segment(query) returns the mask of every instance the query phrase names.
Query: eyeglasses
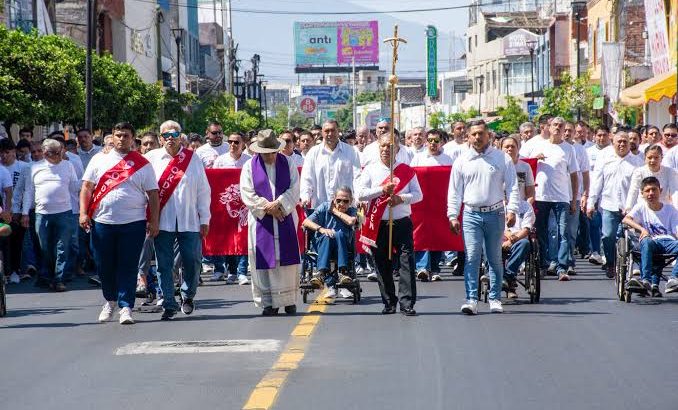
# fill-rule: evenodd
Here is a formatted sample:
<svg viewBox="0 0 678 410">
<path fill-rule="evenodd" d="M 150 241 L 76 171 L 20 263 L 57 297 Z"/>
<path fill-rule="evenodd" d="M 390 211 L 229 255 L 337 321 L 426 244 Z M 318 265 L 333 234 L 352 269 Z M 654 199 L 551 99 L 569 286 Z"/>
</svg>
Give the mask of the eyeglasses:
<svg viewBox="0 0 678 410">
<path fill-rule="evenodd" d="M 224 132 L 220 130 L 218 131 L 210 131 L 210 134 L 215 135 L 220 135 Z"/>
<path fill-rule="evenodd" d="M 61 152 L 49 151 L 45 151 L 45 155 L 48 156 L 60 156 L 61 154 Z"/>
<path fill-rule="evenodd" d="M 350 202 L 350 200 L 346 199 L 337 199 L 339 198 L 335 199 L 335 203 L 340 204 L 349 204 Z"/>
<path fill-rule="evenodd" d="M 238 140 L 227 140 L 228 144 L 235 145 L 239 145 L 240 143 L 240 141 Z"/>
<path fill-rule="evenodd" d="M 429 138 L 426 140 L 430 143 L 434 143 L 436 144 L 441 142 L 442 141 L 438 138 Z"/>
<path fill-rule="evenodd" d="M 165 132 L 160 135 L 164 138 L 179 138 L 181 135 L 181 133 L 177 131 L 172 131 L 174 132 Z"/>
</svg>

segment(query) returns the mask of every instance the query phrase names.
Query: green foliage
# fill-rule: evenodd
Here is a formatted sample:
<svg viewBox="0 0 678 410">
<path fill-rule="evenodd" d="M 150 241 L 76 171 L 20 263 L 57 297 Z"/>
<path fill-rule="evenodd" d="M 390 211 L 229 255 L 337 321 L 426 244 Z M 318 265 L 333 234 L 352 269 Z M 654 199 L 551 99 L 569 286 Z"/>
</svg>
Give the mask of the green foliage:
<svg viewBox="0 0 678 410">
<path fill-rule="evenodd" d="M 444 129 L 446 125 L 449 123 L 448 116 L 446 116 L 444 112 L 434 112 L 430 114 L 428 122 L 430 127 L 433 129 Z"/>
<path fill-rule="evenodd" d="M 210 121 L 216 121 L 222 124 L 223 129 L 225 133 L 232 132 L 246 132 L 252 130 L 261 128 L 264 121 L 260 114 L 259 105 L 257 101 L 253 100 L 247 100 L 244 107 L 240 107 L 240 111 L 235 111 L 235 98 L 232 94 L 222 93 L 214 95 L 209 95 L 204 97 L 196 104 L 192 108 L 192 113 L 186 116 L 183 125 L 186 130 L 201 133 L 205 130 Z"/>
<path fill-rule="evenodd" d="M 353 119 L 352 100 L 349 100 L 348 104 L 338 109 L 336 113 L 335 119 L 338 123 L 340 128 L 344 130 L 353 128 Z M 384 93 L 381 91 L 365 91 L 360 93 L 356 97 L 357 105 L 361 105 L 376 102 L 384 101 L 385 97 Z"/>
<path fill-rule="evenodd" d="M 480 116 L 480 112 L 474 106 L 467 111 L 461 111 L 457 113 L 451 113 L 448 117 L 447 122 L 451 124 L 458 121 L 466 121 L 472 118 L 476 118 Z"/>
<path fill-rule="evenodd" d="M 626 106 L 619 102 L 614 105 L 614 110 L 618 113 L 619 119 L 622 124 L 628 126 L 634 126 L 637 124 L 638 118 L 640 118 L 641 111 L 639 107 L 634 107 Z"/>
<path fill-rule="evenodd" d="M 273 115 L 269 117 L 267 127 L 273 129 L 278 134 L 287 129 L 288 129 L 288 113 L 289 115 L 289 128 L 299 127 L 307 129 L 313 125 L 314 119 L 306 117 L 298 111 L 294 111 L 290 114 L 288 105 L 281 104 L 273 108 Z"/>
<path fill-rule="evenodd" d="M 85 50 L 67 38 L 54 35 L 39 35 L 36 30 L 29 33 L 0 27 L 0 114 L 0 118 L 9 123 L 34 124 L 46 124 L 56 121 L 77 125 L 84 124 L 85 98 Z M 162 92 L 158 85 L 144 83 L 131 65 L 115 62 L 109 55 L 99 56 L 95 54 L 92 59 L 93 85 L 93 122 L 95 127 L 107 128 L 120 121 L 127 121 L 140 128 L 155 122 L 158 109 L 162 100 Z"/>
<path fill-rule="evenodd" d="M 549 114 L 555 116 L 560 116 L 571 122 L 576 120 L 578 110 L 580 110 L 582 119 L 587 120 L 590 125 L 595 127 L 600 124 L 600 120 L 596 115 L 593 105 L 595 97 L 594 93 L 589 83 L 589 78 L 588 74 L 582 74 L 580 78 L 575 78 L 565 71 L 561 77 L 561 83 L 559 86 L 545 89 L 542 105 L 539 109 L 539 114 Z"/>
<path fill-rule="evenodd" d="M 528 115 L 522 108 L 517 98 L 508 95 L 507 99 L 507 103 L 506 107 L 497 107 L 497 114 L 502 117 L 502 119 L 497 128 L 498 131 L 503 131 L 509 133 L 517 133 L 520 125 L 528 120 Z"/>
</svg>

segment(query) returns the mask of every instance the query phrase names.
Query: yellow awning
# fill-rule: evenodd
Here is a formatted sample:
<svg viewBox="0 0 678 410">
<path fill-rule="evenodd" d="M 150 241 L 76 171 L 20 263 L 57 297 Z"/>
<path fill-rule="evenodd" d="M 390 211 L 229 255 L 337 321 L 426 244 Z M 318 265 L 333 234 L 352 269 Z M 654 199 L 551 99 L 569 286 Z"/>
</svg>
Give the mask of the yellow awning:
<svg viewBox="0 0 678 410">
<path fill-rule="evenodd" d="M 623 90 L 620 97 L 621 102 L 628 106 L 641 106 L 650 101 L 658 101 L 664 98 L 672 98 L 676 93 L 676 72 L 670 72 L 659 75 L 639 83 Z"/>
</svg>

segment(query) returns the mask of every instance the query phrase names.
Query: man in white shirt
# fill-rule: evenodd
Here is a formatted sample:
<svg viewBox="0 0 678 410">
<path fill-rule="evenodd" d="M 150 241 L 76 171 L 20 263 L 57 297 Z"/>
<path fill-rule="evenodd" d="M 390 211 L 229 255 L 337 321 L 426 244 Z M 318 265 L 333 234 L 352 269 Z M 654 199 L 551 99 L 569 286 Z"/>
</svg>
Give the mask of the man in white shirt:
<svg viewBox="0 0 678 410">
<path fill-rule="evenodd" d="M 594 144 L 589 138 L 591 133 L 589 125 L 583 121 L 578 121 L 575 125 L 574 141 L 582 145 L 586 149 Z"/>
<path fill-rule="evenodd" d="M 457 121 L 452 124 L 451 128 L 452 132 L 451 139 L 443 147 L 443 151 L 449 156 L 452 151 L 456 150 L 457 147 L 462 145 L 465 143 L 466 133 L 466 124 L 462 121 Z"/>
<path fill-rule="evenodd" d="M 633 276 L 628 283 L 629 287 L 643 288 L 651 291 L 652 297 L 661 297 L 659 286 L 662 266 L 653 266 L 653 255 L 658 254 L 678 254 L 678 211 L 672 204 L 662 203 L 660 198 L 662 189 L 657 178 L 651 176 L 644 178 L 641 184 L 642 195 L 645 200 L 637 203 L 631 211 L 625 217 L 622 222 L 640 233 L 641 273 L 641 282 Z M 675 265 L 666 286 L 666 293 L 678 291 L 678 265 Z"/>
<path fill-rule="evenodd" d="M 585 208 L 585 203 L 588 196 L 590 181 L 590 167 L 587 153 L 583 145 L 574 140 L 575 130 L 575 126 L 571 123 L 567 122 L 564 127 L 563 138 L 566 142 L 570 143 L 574 150 L 578 167 L 577 175 L 579 188 L 574 195 L 576 204 L 574 213 L 570 213 L 568 217 L 568 230 L 567 232 L 569 244 L 568 263 L 567 271 L 568 275 L 576 275 L 574 252 L 577 242 L 578 233 L 580 228 L 580 222 L 581 208 Z M 582 200 L 584 204 L 582 207 Z"/>
<path fill-rule="evenodd" d="M 76 138 L 78 143 L 78 147 L 77 152 L 82 162 L 84 168 L 86 168 L 89 162 L 94 155 L 101 151 L 101 147 L 97 146 L 93 144 L 93 140 L 90 129 L 84 128 L 79 128 L 76 134 Z"/>
<path fill-rule="evenodd" d="M 307 154 L 301 175 L 300 190 L 301 201 L 304 208 L 314 208 L 323 203 L 330 201 L 333 193 L 343 186 L 353 186 L 353 180 L 360 172 L 360 161 L 353 147 L 339 140 L 338 125 L 335 120 L 327 120 L 322 127 L 323 143 L 315 146 Z"/>
<path fill-rule="evenodd" d="M 424 127 L 416 127 L 410 130 L 410 144 L 408 148 L 412 157 L 418 153 L 427 152 L 428 148 L 425 139 L 425 131 Z"/>
<path fill-rule="evenodd" d="M 71 248 L 71 242 L 74 228 L 73 224 L 71 195 L 78 192 L 79 179 L 71 163 L 62 159 L 64 147 L 59 141 L 52 139 L 46 139 L 42 144 L 45 160 L 35 163 L 31 167 L 22 205 L 22 226 L 27 229 L 30 225 L 29 212 L 34 202 L 36 209 L 36 228 L 41 249 L 43 266 L 49 274 L 51 282 L 50 287 L 57 292 L 62 292 L 66 290 L 64 283 L 64 275 Z"/>
<path fill-rule="evenodd" d="M 545 275 L 549 264 L 547 255 L 549 231 L 548 227 L 549 213 L 554 212 L 557 228 L 556 238 L 559 238 L 556 272 L 560 281 L 566 281 L 570 279 L 567 272 L 570 249 L 567 232 L 569 215 L 576 213 L 577 205 L 575 196 L 579 189 L 578 178 L 579 169 L 574 148 L 570 143 L 563 141 L 562 136 L 565 124 L 565 120 L 561 117 L 556 117 L 550 120 L 549 131 L 549 140 L 540 140 L 535 137 L 529 141 L 538 140 L 525 149 L 521 148 L 521 155 L 539 160 L 535 179 L 536 189 L 535 194 L 536 212 L 540 216 L 536 224 L 537 235 L 540 247 L 540 267 Z"/>
<path fill-rule="evenodd" d="M 92 231 L 92 244 L 103 294 L 106 301 L 99 316 L 99 322 L 108 321 L 112 316 L 115 303 L 120 307 L 120 324 L 134 324 L 131 313 L 134 306 L 138 263 L 146 234 L 154 238 L 158 233 L 158 184 L 152 167 L 142 155 L 131 149 L 134 139 L 134 128 L 130 123 L 115 124 L 111 138 L 112 150 L 106 154 L 102 152 L 94 156 L 86 169 L 80 194 L 80 225 L 83 229 Z"/>
<path fill-rule="evenodd" d="M 657 126 L 651 125 L 645 127 L 643 137 L 643 142 L 639 148 L 643 153 L 646 148 L 651 145 L 661 143 L 662 139 L 662 134 Z M 666 155 L 666 153 L 663 154 Z"/>
<path fill-rule="evenodd" d="M 299 136 L 299 149 L 301 156 L 305 158 L 311 147 L 315 145 L 313 137 L 310 132 L 306 131 L 302 131 Z"/>
<path fill-rule="evenodd" d="M 539 123 L 540 133 L 526 141 L 521 144 L 520 157 L 526 158 L 530 157 L 529 153 L 531 152 L 533 145 L 541 143 L 545 141 L 549 141 L 550 137 L 550 123 L 553 117 L 547 114 L 542 114 L 539 119 Z"/>
<path fill-rule="evenodd" d="M 676 144 L 678 143 L 678 126 L 674 124 L 668 124 L 663 127 L 662 147 L 664 150 L 664 158 L 663 165 L 673 168 L 674 170 L 678 170 L 678 149 Z"/>
<path fill-rule="evenodd" d="M 284 155 L 298 168 L 303 167 L 304 163 L 304 157 L 294 151 L 295 147 L 295 139 L 294 134 L 290 131 L 282 131 L 284 132 L 278 137 L 285 142 L 285 145 L 281 152 Z"/>
<path fill-rule="evenodd" d="M 530 251 L 529 233 L 534 225 L 536 218 L 531 204 L 522 199 L 519 206 L 519 211 L 516 217 L 516 222 L 514 226 L 505 229 L 502 248 L 507 254 L 506 265 L 504 277 L 507 283 L 508 290 L 507 295 L 509 299 L 513 299 L 517 298 L 517 276 L 520 270 L 521 265 L 526 261 Z"/>
<path fill-rule="evenodd" d="M 2 188 L 2 206 L 3 208 L 2 219 L 10 225 L 12 233 L 8 239 L 4 261 L 5 272 L 12 283 L 18 283 L 20 280 L 20 266 L 22 251 L 22 247 L 26 231 L 21 225 L 19 220 L 24 188 L 24 184 L 18 184 L 22 182 L 23 174 L 30 168 L 30 164 L 22 161 L 18 161 L 16 157 L 16 149 L 13 140 L 9 138 L 0 141 L 0 162 L 2 166 L 0 169 L 0 188 Z"/>
<path fill-rule="evenodd" d="M 587 148 L 586 151 L 589 158 L 590 172 L 590 178 L 591 182 L 595 178 L 596 166 L 596 162 L 599 157 L 604 157 L 611 148 L 610 144 L 609 129 L 605 126 L 599 126 L 595 131 L 594 138 L 594 144 Z M 599 211 L 595 210 L 591 216 L 586 215 L 589 221 L 589 247 L 590 253 L 587 252 L 589 262 L 598 265 L 603 265 L 603 260 L 601 254 L 602 219 Z"/>
<path fill-rule="evenodd" d="M 422 200 L 423 195 L 415 173 L 407 164 L 400 163 L 391 157 L 391 136 L 387 133 L 378 138 L 380 161 L 372 163 L 365 168 L 356 181 L 357 196 L 359 201 L 370 201 L 370 207 L 365 224 L 370 227 L 375 235 L 371 244 L 374 257 L 377 268 L 379 288 L 384 306 L 381 314 L 392 314 L 396 312 L 396 306 L 399 302 L 401 313 L 406 316 L 416 316 L 414 308 L 416 300 L 416 286 L 413 241 L 413 225 L 411 219 L 411 205 Z M 393 275 L 393 267 L 395 255 L 399 255 L 400 265 L 399 290 L 396 297 Z M 392 232 L 393 246 L 397 251 L 393 253 L 393 248 L 389 248 L 389 214 L 393 221 Z M 398 177 L 389 182 L 390 165 L 393 160 L 394 175 L 402 174 L 403 178 Z M 393 146 L 393 154 L 397 157 L 398 146 Z M 364 225 L 363 232 L 367 231 Z M 379 211 L 383 212 L 380 216 Z"/>
<path fill-rule="evenodd" d="M 489 264 L 490 286 L 490 312 L 503 313 L 500 299 L 503 270 L 501 244 L 505 226 L 512 227 L 515 223 L 519 202 L 518 186 L 515 168 L 511 159 L 507 154 L 491 146 L 488 128 L 484 121 L 479 120 L 469 123 L 468 135 L 471 148 L 459 157 L 453 166 L 448 191 L 447 214 L 452 232 L 458 235 L 462 230 L 462 225 L 457 219 L 464 203 L 463 234 L 466 252 L 464 272 L 466 300 L 461 309 L 463 313 L 472 315 L 477 313 L 478 288 L 478 272 L 482 254 L 484 254 Z M 508 201 L 505 212 L 504 201 L 505 197 Z"/>
<path fill-rule="evenodd" d="M 534 137 L 535 128 L 533 123 L 531 122 L 525 122 L 519 126 L 519 132 L 522 145 L 523 144 L 528 141 Z"/>
<path fill-rule="evenodd" d="M 591 187 L 591 192 L 587 202 L 587 215 L 591 218 L 596 207 L 601 211 L 602 227 L 602 237 L 603 251 L 607 262 L 603 267 L 608 278 L 614 278 L 615 271 L 616 251 L 615 247 L 618 229 L 623 217 L 623 212 L 631 181 L 632 174 L 636 168 L 642 166 L 643 162 L 637 157 L 629 154 L 628 134 L 622 131 L 615 134 L 613 141 L 614 155 L 598 158 Z"/>
<path fill-rule="evenodd" d="M 197 289 L 200 272 L 200 258 L 202 254 L 202 241 L 207 235 L 209 227 L 211 191 L 202 162 L 193 152 L 182 147 L 180 143 L 181 131 L 180 125 L 173 121 L 166 121 L 160 126 L 162 147 L 146 154 L 158 180 L 160 204 L 159 232 L 154 241 L 158 264 L 157 270 L 160 287 L 163 293 L 163 312 L 161 320 L 172 320 L 179 308 L 174 296 L 173 268 L 174 264 L 174 246 L 177 242 L 183 269 L 181 292 L 181 311 L 188 316 L 194 311 L 194 299 Z"/>
<path fill-rule="evenodd" d="M 239 285 L 247 285 L 250 283 L 247 276 L 248 266 L 248 255 L 225 255 L 223 256 L 211 256 L 203 258 L 205 262 L 203 270 L 207 270 L 205 265 L 211 263 L 214 267 L 213 273 L 210 281 L 220 281 L 226 273 L 228 267 L 228 274 L 225 280 L 229 283 L 234 283 L 237 281 Z M 246 162 L 253 157 L 243 152 L 245 148 L 245 144 L 244 135 L 239 133 L 231 133 L 228 137 L 227 142 L 229 146 L 229 152 L 219 156 L 215 161 L 213 168 L 217 169 L 230 168 L 236 168 L 241 169 Z"/>
<path fill-rule="evenodd" d="M 452 166 L 452 160 L 447 154 L 443 153 L 443 137 L 439 130 L 433 129 L 427 132 L 427 150 L 415 155 L 410 165 L 412 167 L 447 166 Z M 415 251 L 415 260 L 418 279 L 425 282 L 429 280 L 436 281 L 441 280 L 439 263 L 443 255 L 443 251 Z"/>
<path fill-rule="evenodd" d="M 198 148 L 195 152 L 202 161 L 205 168 L 212 168 L 217 157 L 224 154 L 229 151 L 229 147 L 223 143 L 223 132 L 221 124 L 214 121 L 209 124 L 206 130 L 206 139 L 207 143 Z"/>
</svg>

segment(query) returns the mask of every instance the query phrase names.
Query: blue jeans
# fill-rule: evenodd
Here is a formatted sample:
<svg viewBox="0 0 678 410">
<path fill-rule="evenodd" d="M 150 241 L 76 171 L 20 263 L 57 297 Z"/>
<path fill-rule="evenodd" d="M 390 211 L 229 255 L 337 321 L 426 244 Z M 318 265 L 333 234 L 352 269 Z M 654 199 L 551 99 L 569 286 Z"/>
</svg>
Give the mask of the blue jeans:
<svg viewBox="0 0 678 410">
<path fill-rule="evenodd" d="M 489 266 L 490 287 L 489 298 L 499 300 L 501 296 L 501 291 L 503 270 L 501 245 L 505 226 L 505 214 L 503 209 L 484 213 L 465 210 L 463 216 L 463 234 L 466 252 L 464 271 L 466 298 L 472 300 L 478 300 L 478 276 L 479 268 L 483 254 L 483 250 Z"/>
<path fill-rule="evenodd" d="M 65 271 L 65 275 L 70 278 L 77 272 L 79 257 L 80 248 L 79 243 L 79 214 L 75 214 L 71 213 L 71 218 L 73 227 L 72 231 L 72 235 L 70 243 L 70 250 L 68 259 L 66 263 Z"/>
<path fill-rule="evenodd" d="M 432 273 L 440 273 L 440 268 L 439 263 L 443 255 L 443 251 L 415 251 L 415 262 L 417 271 L 421 270 L 425 270 Z"/>
<path fill-rule="evenodd" d="M 546 255 L 548 247 L 548 238 L 549 234 L 548 229 L 549 212 L 553 212 L 557 223 L 557 236 L 559 240 L 557 256 L 558 262 L 557 272 L 561 272 L 567 269 L 568 264 L 569 244 L 567 237 L 567 225 L 569 214 L 569 203 L 563 202 L 553 202 L 537 201 L 536 204 L 537 217 L 535 225 L 537 232 L 537 237 L 540 249 L 540 269 L 546 269 L 549 263 Z"/>
<path fill-rule="evenodd" d="M 223 257 L 225 261 L 228 266 L 229 275 L 236 275 L 238 276 L 243 275 L 247 276 L 248 262 L 248 255 L 229 255 Z"/>
<path fill-rule="evenodd" d="M 523 238 L 512 245 L 509 251 L 504 276 L 507 279 L 515 279 L 519 271 L 521 264 L 526 261 L 530 250 L 530 243 L 527 238 Z"/>
<path fill-rule="evenodd" d="M 653 254 L 678 254 L 678 240 L 666 238 L 653 239 L 648 237 L 640 241 L 641 265 L 641 276 L 643 280 L 651 280 L 653 284 L 659 284 L 662 266 L 653 267 Z M 674 278 L 678 278 L 678 263 L 673 268 L 671 275 Z"/>
<path fill-rule="evenodd" d="M 582 256 L 590 253 L 590 227 L 590 222 L 585 213 L 579 211 L 579 226 L 576 243 L 580 253 Z"/>
<path fill-rule="evenodd" d="M 557 264 L 558 260 L 558 254 L 559 248 L 560 238 L 558 230 L 558 225 L 554 213 L 550 213 L 548 220 L 548 234 L 547 257 L 548 265 L 552 262 Z"/>
<path fill-rule="evenodd" d="M 71 241 L 73 234 L 72 211 L 67 211 L 62 213 L 50 214 L 42 214 L 36 213 L 36 230 L 42 252 L 43 265 L 48 273 L 51 277 L 53 283 L 58 283 L 63 282 L 65 269 L 70 252 Z"/>
<path fill-rule="evenodd" d="M 574 267 L 575 263 L 574 252 L 577 239 L 577 235 L 579 227 L 580 205 L 580 201 L 576 201 L 576 206 L 575 213 L 571 215 L 568 211 L 567 232 L 567 238 L 569 245 L 569 249 L 567 261 L 568 261 L 567 267 Z"/>
<path fill-rule="evenodd" d="M 117 301 L 120 308 L 128 307 L 134 308 L 138 264 L 140 255 L 146 235 L 146 221 L 142 220 L 124 224 L 114 224 L 94 223 L 91 230 L 92 246 L 102 289 L 103 295 L 106 301 Z"/>
<path fill-rule="evenodd" d="M 623 218 L 621 212 L 614 212 L 602 209 L 601 215 L 602 223 L 602 242 L 604 255 L 606 259 L 606 266 L 615 266 L 616 258 L 616 241 L 621 233 L 620 227 L 621 221 Z"/>
<path fill-rule="evenodd" d="M 174 282 L 173 278 L 174 256 L 174 249 L 175 239 L 178 243 L 180 256 L 183 263 L 183 281 L 181 287 L 181 293 L 182 299 L 193 299 L 196 294 L 199 278 L 202 250 L 202 244 L 199 232 L 170 232 L 161 230 L 158 235 L 154 240 L 156 254 L 158 265 L 157 270 L 159 285 L 163 294 L 163 308 L 167 310 L 172 310 L 177 311 L 179 307 L 174 296 Z"/>
<path fill-rule="evenodd" d="M 589 226 L 590 248 L 591 252 L 600 254 L 601 252 L 602 219 L 600 211 L 595 210 L 592 216 L 589 220 Z"/>
<path fill-rule="evenodd" d="M 317 270 L 329 273 L 330 260 L 336 256 L 337 261 L 337 269 L 348 268 L 349 256 L 349 235 L 352 234 L 341 230 L 335 230 L 334 239 L 321 234 L 316 234 L 315 243 L 318 256 L 317 261 Z M 325 284 L 328 286 L 333 286 L 337 280 L 333 275 L 325 275 Z"/>
</svg>

